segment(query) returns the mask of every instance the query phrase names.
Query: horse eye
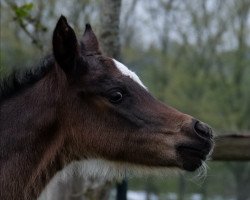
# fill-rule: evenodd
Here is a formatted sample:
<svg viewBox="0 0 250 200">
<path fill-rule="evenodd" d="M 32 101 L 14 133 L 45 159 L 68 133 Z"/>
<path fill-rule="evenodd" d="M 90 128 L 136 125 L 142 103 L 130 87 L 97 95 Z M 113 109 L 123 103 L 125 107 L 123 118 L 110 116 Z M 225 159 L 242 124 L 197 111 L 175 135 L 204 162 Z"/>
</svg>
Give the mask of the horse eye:
<svg viewBox="0 0 250 200">
<path fill-rule="evenodd" d="M 111 93 L 110 93 L 109 97 L 109 101 L 112 103 L 120 103 L 122 101 L 123 97 L 122 93 L 119 91 L 115 91 Z"/>
</svg>

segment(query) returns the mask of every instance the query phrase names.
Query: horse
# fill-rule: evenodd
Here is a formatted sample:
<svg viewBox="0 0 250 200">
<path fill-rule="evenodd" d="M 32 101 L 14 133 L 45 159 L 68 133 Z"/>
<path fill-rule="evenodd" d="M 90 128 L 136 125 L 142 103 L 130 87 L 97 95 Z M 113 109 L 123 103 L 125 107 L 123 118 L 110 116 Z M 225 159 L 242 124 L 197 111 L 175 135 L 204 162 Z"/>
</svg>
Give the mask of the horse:
<svg viewBox="0 0 250 200">
<path fill-rule="evenodd" d="M 123 177 L 128 172 L 136 171 L 141 172 L 162 169 L 175 169 L 193 171 L 201 167 L 213 149 L 213 135 L 212 130 L 208 125 L 161 102 L 151 95 L 147 88 L 135 73 L 128 69 L 125 65 L 114 59 L 103 55 L 100 49 L 98 40 L 90 25 L 86 24 L 84 35 L 78 40 L 74 31 L 65 17 L 61 15 L 55 27 L 52 38 L 53 54 L 43 59 L 39 66 L 21 73 L 16 72 L 7 78 L 1 81 L 0 100 L 0 199 L 10 200 L 27 200 L 36 199 L 44 188 L 57 173 L 74 162 L 81 161 L 83 170 L 86 176 L 101 176 L 109 178 Z"/>
</svg>

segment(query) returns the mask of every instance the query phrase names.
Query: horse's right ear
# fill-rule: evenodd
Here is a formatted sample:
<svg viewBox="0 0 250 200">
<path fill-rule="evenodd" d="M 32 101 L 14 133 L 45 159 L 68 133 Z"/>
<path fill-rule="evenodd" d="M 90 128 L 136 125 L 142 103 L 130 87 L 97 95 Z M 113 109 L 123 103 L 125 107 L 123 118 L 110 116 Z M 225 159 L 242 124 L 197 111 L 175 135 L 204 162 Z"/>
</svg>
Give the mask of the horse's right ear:
<svg viewBox="0 0 250 200">
<path fill-rule="evenodd" d="M 66 72 L 68 72 L 74 69 L 75 62 L 76 60 L 79 56 L 79 47 L 77 39 L 74 31 L 69 25 L 65 17 L 63 16 L 62 15 L 58 21 L 53 34 L 53 53 L 56 61 L 62 69 Z"/>
<path fill-rule="evenodd" d="M 99 47 L 99 43 L 97 38 L 95 34 L 92 29 L 91 25 L 90 24 L 86 24 L 85 32 L 84 33 L 82 39 L 81 37 L 82 50 L 85 55 L 90 55 L 101 54 L 100 48 Z"/>
</svg>

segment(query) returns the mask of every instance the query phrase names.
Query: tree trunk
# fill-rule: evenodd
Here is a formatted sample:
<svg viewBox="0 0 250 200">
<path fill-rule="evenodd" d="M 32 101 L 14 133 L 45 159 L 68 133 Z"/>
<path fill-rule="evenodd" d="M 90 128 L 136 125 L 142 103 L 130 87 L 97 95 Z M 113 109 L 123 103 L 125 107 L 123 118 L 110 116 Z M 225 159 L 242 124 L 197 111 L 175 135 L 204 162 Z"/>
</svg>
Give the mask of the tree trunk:
<svg viewBox="0 0 250 200">
<path fill-rule="evenodd" d="M 102 1 L 101 2 L 101 15 L 100 23 L 101 21 L 100 30 L 100 36 L 101 48 L 104 54 L 111 57 L 118 59 L 120 59 L 120 49 L 119 30 L 120 16 L 121 4 L 121 0 L 104 0 Z"/>
</svg>

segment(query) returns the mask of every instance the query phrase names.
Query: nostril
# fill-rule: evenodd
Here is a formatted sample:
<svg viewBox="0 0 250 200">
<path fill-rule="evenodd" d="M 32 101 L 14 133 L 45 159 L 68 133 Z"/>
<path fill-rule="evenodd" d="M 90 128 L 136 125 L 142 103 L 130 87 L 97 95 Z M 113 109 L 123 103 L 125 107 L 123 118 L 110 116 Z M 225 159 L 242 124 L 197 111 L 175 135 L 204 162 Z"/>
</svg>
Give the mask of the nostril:
<svg viewBox="0 0 250 200">
<path fill-rule="evenodd" d="M 197 120 L 194 124 L 194 129 L 199 136 L 204 137 L 210 139 L 212 139 L 213 135 L 212 137 L 212 129 L 206 124 L 202 122 L 198 121 Z"/>
</svg>

